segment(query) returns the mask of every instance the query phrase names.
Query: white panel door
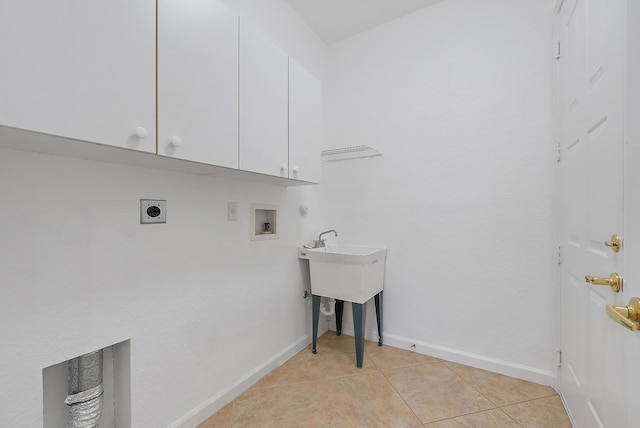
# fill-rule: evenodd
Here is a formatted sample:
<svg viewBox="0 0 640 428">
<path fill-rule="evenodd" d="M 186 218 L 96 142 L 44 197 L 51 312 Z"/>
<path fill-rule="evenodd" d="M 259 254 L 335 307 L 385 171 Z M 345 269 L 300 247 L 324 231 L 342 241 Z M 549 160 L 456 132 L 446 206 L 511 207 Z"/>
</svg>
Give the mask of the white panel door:
<svg viewBox="0 0 640 428">
<path fill-rule="evenodd" d="M 560 81 L 559 109 L 561 148 L 561 244 L 563 255 L 561 274 L 561 334 L 562 362 L 560 388 L 577 427 L 624 427 L 623 384 L 623 329 L 609 319 L 605 309 L 607 304 L 622 304 L 622 293 L 615 293 L 610 286 L 586 284 L 585 275 L 593 275 L 605 278 L 615 272 L 624 277 L 624 248 L 617 253 L 605 245 L 614 233 L 623 236 L 623 161 L 622 28 L 623 7 L 622 0 L 565 0 L 557 18 L 556 26 L 561 42 L 561 58 L 558 62 Z"/>
<path fill-rule="evenodd" d="M 156 152 L 155 125 L 155 2 L 146 0 L 30 0 L 26 1 L 0 1 L 0 125 L 8 126 L 104 144 L 152 152 Z"/>
<path fill-rule="evenodd" d="M 320 183 L 321 173 L 321 149 L 322 127 L 322 91 L 321 82 L 290 57 L 289 62 L 289 178 L 316 183 Z"/>
<path fill-rule="evenodd" d="M 238 168 L 238 16 L 232 12 L 219 0 L 159 0 L 158 5 L 158 154 L 166 156 L 233 168 Z"/>
<path fill-rule="evenodd" d="M 239 158 L 240 169 L 276 176 L 288 177 L 288 59 L 287 55 L 244 21 L 240 22 L 240 86 L 239 109 L 240 113 Z"/>
<path fill-rule="evenodd" d="M 627 108 L 626 112 L 625 191 L 625 237 L 624 254 L 626 262 L 625 267 L 627 280 L 622 297 L 622 305 L 626 305 L 631 298 L 640 297 L 640 171 L 638 164 L 640 160 L 640 3 L 636 0 L 626 0 L 627 36 L 627 83 L 625 90 Z M 637 382 L 640 377 L 640 332 L 623 331 L 625 342 L 625 362 L 624 367 L 625 379 L 634 380 L 626 383 L 625 388 L 626 417 L 627 427 L 634 427 L 640 425 L 640 407 L 638 403 L 638 393 Z"/>
</svg>

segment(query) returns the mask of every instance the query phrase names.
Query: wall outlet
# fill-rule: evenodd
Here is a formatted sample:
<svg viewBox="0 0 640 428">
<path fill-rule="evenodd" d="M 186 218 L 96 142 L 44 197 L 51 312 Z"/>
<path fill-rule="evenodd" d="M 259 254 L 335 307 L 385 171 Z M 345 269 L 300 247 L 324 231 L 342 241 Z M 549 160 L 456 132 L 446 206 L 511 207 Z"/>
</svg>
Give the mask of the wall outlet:
<svg viewBox="0 0 640 428">
<path fill-rule="evenodd" d="M 160 200 L 140 199 L 140 224 L 159 223 L 166 223 L 166 200 Z"/>
</svg>

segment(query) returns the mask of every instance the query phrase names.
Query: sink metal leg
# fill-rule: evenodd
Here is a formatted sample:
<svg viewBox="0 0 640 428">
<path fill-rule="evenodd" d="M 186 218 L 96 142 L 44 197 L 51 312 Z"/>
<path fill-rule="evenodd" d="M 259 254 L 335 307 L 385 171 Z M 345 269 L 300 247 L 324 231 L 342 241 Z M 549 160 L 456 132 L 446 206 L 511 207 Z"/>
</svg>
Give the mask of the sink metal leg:
<svg viewBox="0 0 640 428">
<path fill-rule="evenodd" d="M 321 296 L 312 295 L 312 338 L 313 336 L 312 350 L 313 354 L 317 354 L 316 346 L 317 344 L 318 325 L 319 319 L 320 310 Z"/>
<path fill-rule="evenodd" d="M 364 338 L 366 319 L 366 302 L 362 304 L 354 303 L 352 302 L 352 307 L 354 326 L 354 331 L 356 351 L 356 362 L 357 368 L 362 368 L 363 364 L 364 346 Z"/>
<path fill-rule="evenodd" d="M 379 337 L 378 346 L 382 346 L 383 342 L 382 335 L 382 330 L 383 310 L 382 306 L 383 300 L 383 293 L 382 291 L 375 296 L 374 295 L 374 300 L 376 312 L 377 324 L 378 331 Z"/>
<path fill-rule="evenodd" d="M 342 324 L 343 314 L 344 302 L 345 301 L 336 299 L 335 313 L 336 317 L 336 335 L 339 336 L 341 335 Z"/>
</svg>

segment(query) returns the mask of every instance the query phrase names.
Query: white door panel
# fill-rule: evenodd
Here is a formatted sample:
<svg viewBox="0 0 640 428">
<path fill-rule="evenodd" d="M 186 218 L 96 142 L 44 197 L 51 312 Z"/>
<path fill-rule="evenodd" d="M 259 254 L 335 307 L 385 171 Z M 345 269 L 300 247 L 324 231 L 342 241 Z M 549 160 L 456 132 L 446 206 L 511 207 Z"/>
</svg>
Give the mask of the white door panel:
<svg viewBox="0 0 640 428">
<path fill-rule="evenodd" d="M 625 231 L 624 254 L 626 262 L 626 276 L 628 280 L 623 291 L 622 304 L 626 305 L 631 298 L 640 296 L 640 226 L 640 169 L 637 164 L 640 159 L 640 2 L 636 0 L 626 0 L 626 8 L 625 24 L 627 45 L 626 56 L 627 62 L 625 86 L 626 125 L 625 134 L 626 147 L 625 156 Z M 624 367 L 625 378 L 631 380 L 625 384 L 625 395 L 624 399 L 627 425 L 628 427 L 640 425 L 640 407 L 638 403 L 638 379 L 640 379 L 640 333 L 623 330 L 625 362 Z"/>
<path fill-rule="evenodd" d="M 623 350 L 621 342 L 623 330 L 606 316 L 606 304 L 620 304 L 623 298 L 609 287 L 586 284 L 585 275 L 606 277 L 615 271 L 624 277 L 623 252 L 615 253 L 603 243 L 614 233 L 623 235 L 623 123 L 621 32 L 623 7 L 622 0 L 566 0 L 558 16 L 557 27 L 563 52 L 557 65 L 560 69 L 558 117 L 560 121 L 561 157 L 561 246 L 564 253 L 561 277 L 561 343 L 563 359 L 560 387 L 577 427 L 624 427 L 624 409 L 620 406 L 623 381 Z"/>
</svg>

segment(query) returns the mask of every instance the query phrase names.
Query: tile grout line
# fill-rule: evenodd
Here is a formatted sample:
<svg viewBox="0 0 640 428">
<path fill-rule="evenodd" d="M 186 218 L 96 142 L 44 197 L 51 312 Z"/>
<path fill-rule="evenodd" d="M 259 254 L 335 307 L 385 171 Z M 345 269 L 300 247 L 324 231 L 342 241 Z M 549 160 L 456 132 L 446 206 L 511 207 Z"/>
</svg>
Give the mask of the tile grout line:
<svg viewBox="0 0 640 428">
<path fill-rule="evenodd" d="M 507 407 L 550 398 L 558 395 L 554 390 L 547 395 L 526 399 L 503 405 L 498 405 L 469 382 L 464 379 L 446 364 L 446 360 L 435 359 L 431 361 L 415 364 L 401 365 L 397 367 L 383 368 L 375 363 L 375 357 L 379 352 L 372 353 L 364 351 L 367 360 L 372 366 L 369 371 L 346 374 L 333 377 L 307 380 L 272 385 L 258 388 L 254 385 L 246 391 L 264 391 L 290 387 L 298 385 L 322 383 L 334 384 L 343 380 L 368 375 L 381 375 L 391 388 L 408 408 L 418 422 L 418 426 L 424 427 L 428 424 L 454 419 L 466 416 L 498 410 L 516 425 L 520 427 L 527 428 L 504 410 Z M 402 394 L 396 388 L 385 374 L 394 370 L 400 370 L 435 364 L 439 363 L 453 373 L 455 377 L 459 379 L 491 404 L 493 408 L 475 411 L 441 419 L 425 422 L 421 420 Z M 231 407 L 229 422 L 231 428 L 238 426 L 236 421 L 239 399 L 238 397 L 230 403 Z M 301 361 L 305 372 L 312 373 L 310 367 L 313 363 L 313 357 L 303 355 Z M 323 406 L 322 416 L 328 419 L 327 408 Z M 295 355 L 310 351 L 307 347 Z M 293 356 L 279 367 L 288 362 Z M 376 351 L 380 348 L 374 348 Z"/>
<path fill-rule="evenodd" d="M 550 395 L 522 401 L 498 407 L 499 411 L 500 410 L 510 418 L 513 420 L 523 428 L 527 428 L 519 422 L 510 414 L 504 410 L 504 408 L 509 407 L 515 405 L 536 401 L 553 397 L 559 395 L 556 393 L 551 395 Z"/>
<path fill-rule="evenodd" d="M 533 401 L 535 401 L 552 397 L 559 395 L 556 393 L 548 395 L 547 395 L 534 398 L 526 399 L 503 405 L 499 406 L 496 407 L 503 409 L 501 408 L 509 407 L 514 405 L 521 404 Z"/>
<path fill-rule="evenodd" d="M 522 425 L 507 413 L 501 409 L 490 399 L 483 394 L 476 388 L 464 379 L 453 370 L 445 364 L 446 360 L 442 361 L 439 361 L 441 365 L 447 369 L 465 384 L 469 386 L 481 396 L 494 406 L 493 408 L 476 411 L 455 416 L 449 418 L 445 418 L 433 421 L 427 422 L 432 423 L 455 419 L 461 417 L 476 414 L 484 413 L 489 411 L 498 410 L 500 411 L 512 420 L 519 426 L 524 428 Z M 424 423 L 425 427 L 427 423 Z"/>
<path fill-rule="evenodd" d="M 235 422 L 236 416 L 236 405 L 237 399 L 234 399 L 232 403 L 233 403 L 231 415 L 231 427 L 229 428 L 234 428 L 235 424 L 236 426 L 236 420 Z"/>
<path fill-rule="evenodd" d="M 388 379 L 383 370 L 378 370 L 400 398 L 405 404 L 420 423 L 424 427 L 426 423 L 416 414 L 414 410 L 400 393 L 395 387 L 392 382 Z M 424 365 L 428 364 L 426 363 L 424 364 L 419 364 L 418 366 Z M 403 367 L 399 367 L 395 369 L 401 369 L 405 367 Z M 396 370 L 394 369 L 389 369 L 385 371 Z M 427 363 L 430 364 L 434 364 L 432 363 Z M 417 367 L 415 366 L 410 366 L 413 367 Z M 441 364 L 443 363 L 437 362 Z"/>
<path fill-rule="evenodd" d="M 428 424 L 440 422 L 450 420 L 456 419 L 462 417 L 483 413 L 496 410 L 499 410 L 507 416 L 515 423 L 521 427 L 526 428 L 521 424 L 517 421 L 513 419 L 510 415 L 500 409 L 501 408 L 495 407 L 497 408 L 476 411 L 455 416 L 436 420 L 425 423 L 424 422 L 425 427 Z"/>
<path fill-rule="evenodd" d="M 465 380 L 446 364 L 442 364 L 450 371 L 459 379 L 464 383 L 470 387 L 484 398 L 495 407 L 493 408 L 495 409 L 499 408 L 497 404 L 492 400 L 480 391 L 474 386 Z"/>
<path fill-rule="evenodd" d="M 455 419 L 464 416 L 481 413 L 494 410 L 499 410 L 521 427 L 523 426 L 515 420 L 495 403 L 479 391 L 472 385 L 467 382 L 445 364 L 448 361 L 435 358 L 435 361 L 413 364 L 386 369 L 377 369 L 379 371 L 398 395 L 411 411 L 420 423 L 424 426 L 431 423 Z M 438 363 L 450 371 L 465 384 L 469 386 L 481 396 L 487 400 L 490 404 L 494 406 L 493 408 L 463 414 L 447 418 L 426 422 L 422 421 L 417 415 L 411 406 L 407 403 L 405 399 L 389 380 L 384 373 L 389 371 L 415 367 L 433 364 L 437 364 Z"/>
<path fill-rule="evenodd" d="M 499 410 L 520 426 L 524 428 L 524 426 L 508 413 L 503 409 L 507 407 L 528 402 L 551 397 L 557 395 L 557 393 L 551 394 L 547 396 L 539 397 L 526 400 L 519 401 L 505 405 L 501 406 L 498 405 L 492 400 L 480 391 L 473 385 L 465 380 L 452 369 L 445 364 L 442 364 L 448 369 L 455 375 L 474 390 L 488 401 L 495 406 L 494 409 L 487 409 L 490 410 Z M 469 414 L 481 413 L 482 411 L 474 412 Z"/>
<path fill-rule="evenodd" d="M 326 411 L 326 407 L 322 402 L 320 409 L 321 407 L 322 418 L 326 420 L 330 420 L 330 415 L 326 413 L 328 412 Z M 309 373 L 311 373 L 311 370 L 309 366 L 309 358 L 303 355 L 302 359 L 303 359 L 305 370 Z M 299 352 L 301 353 L 307 350 L 307 348 L 303 350 Z M 311 383 L 316 382 L 316 380 L 309 382 Z M 320 380 L 325 382 L 327 381 L 325 378 L 324 380 Z M 319 399 L 318 402 L 320 401 Z"/>
</svg>

